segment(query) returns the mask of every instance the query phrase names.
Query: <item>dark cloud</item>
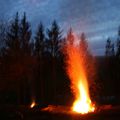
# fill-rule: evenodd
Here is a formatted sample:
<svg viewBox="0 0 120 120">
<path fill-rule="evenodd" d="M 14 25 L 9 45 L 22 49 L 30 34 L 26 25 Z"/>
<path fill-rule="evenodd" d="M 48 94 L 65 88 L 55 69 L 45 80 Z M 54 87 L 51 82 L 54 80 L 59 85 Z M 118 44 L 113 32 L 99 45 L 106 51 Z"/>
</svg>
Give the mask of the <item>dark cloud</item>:
<svg viewBox="0 0 120 120">
<path fill-rule="evenodd" d="M 100 52 L 95 52 L 98 53 L 102 53 L 104 47 L 105 39 L 109 36 L 115 36 L 117 32 L 117 29 L 120 24 L 120 11 L 119 13 L 120 7 L 120 0 L 0 0 L 0 14 L 1 18 L 11 19 L 15 14 L 19 10 L 20 14 L 26 11 L 30 21 L 31 22 L 34 29 L 40 21 L 43 21 L 44 25 L 48 27 L 52 20 L 56 19 L 65 31 L 67 31 L 69 27 L 73 27 L 74 31 L 78 34 L 82 32 L 85 32 L 89 40 L 90 44 L 93 49 L 93 51 L 97 49 L 98 48 Z"/>
</svg>

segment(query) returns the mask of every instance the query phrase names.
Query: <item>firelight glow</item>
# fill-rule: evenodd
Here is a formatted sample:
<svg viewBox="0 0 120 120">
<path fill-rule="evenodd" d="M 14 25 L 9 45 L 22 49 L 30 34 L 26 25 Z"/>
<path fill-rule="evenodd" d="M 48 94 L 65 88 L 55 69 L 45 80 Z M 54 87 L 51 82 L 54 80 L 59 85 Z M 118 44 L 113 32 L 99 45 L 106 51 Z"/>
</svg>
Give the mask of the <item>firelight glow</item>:
<svg viewBox="0 0 120 120">
<path fill-rule="evenodd" d="M 88 81 L 87 80 L 85 66 L 84 62 L 86 59 L 84 51 L 80 51 L 79 46 L 79 45 L 74 44 L 75 42 L 76 44 L 77 40 L 75 40 L 73 44 L 70 44 L 67 43 L 65 47 L 66 59 L 66 67 L 67 73 L 70 79 L 71 84 L 70 86 L 73 93 L 75 97 L 75 100 L 72 107 L 72 111 L 83 114 L 91 112 L 94 112 L 95 108 L 95 107 L 91 101 L 89 93 Z"/>
<path fill-rule="evenodd" d="M 32 108 L 37 104 L 34 102 L 32 102 L 30 106 L 30 108 Z"/>
</svg>

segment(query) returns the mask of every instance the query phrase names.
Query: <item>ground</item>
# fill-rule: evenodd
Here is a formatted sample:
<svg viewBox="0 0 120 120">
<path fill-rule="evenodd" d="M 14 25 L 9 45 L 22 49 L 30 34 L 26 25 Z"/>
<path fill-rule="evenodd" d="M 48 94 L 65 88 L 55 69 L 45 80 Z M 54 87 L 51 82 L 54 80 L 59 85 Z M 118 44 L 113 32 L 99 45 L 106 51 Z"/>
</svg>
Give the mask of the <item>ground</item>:
<svg viewBox="0 0 120 120">
<path fill-rule="evenodd" d="M 120 120 L 120 106 L 116 106 L 112 107 L 108 106 L 108 107 L 103 106 L 102 105 L 100 109 L 93 113 L 91 113 L 83 115 L 70 112 L 67 113 L 67 112 L 62 112 L 62 108 L 60 112 L 60 108 L 57 113 L 57 111 L 58 107 L 54 112 L 52 111 L 43 111 L 39 108 L 35 108 L 31 109 L 28 107 L 20 106 L 22 107 L 16 107 L 18 108 L 11 106 L 7 107 L 3 107 L 3 105 L 0 110 L 0 119 L 7 120 L 11 120 L 9 119 L 16 120 Z M 68 110 L 68 108 L 66 108 L 63 110 L 65 111 L 65 109 Z"/>
</svg>

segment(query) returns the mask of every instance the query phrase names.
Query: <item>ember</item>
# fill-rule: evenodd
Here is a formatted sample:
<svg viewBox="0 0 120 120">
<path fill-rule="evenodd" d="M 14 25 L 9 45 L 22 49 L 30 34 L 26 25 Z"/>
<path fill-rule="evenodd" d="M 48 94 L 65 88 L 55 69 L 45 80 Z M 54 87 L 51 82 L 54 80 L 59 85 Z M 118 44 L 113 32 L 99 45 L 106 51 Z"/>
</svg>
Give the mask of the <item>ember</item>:
<svg viewBox="0 0 120 120">
<path fill-rule="evenodd" d="M 30 108 L 32 108 L 36 105 L 34 101 L 33 101 L 30 106 Z"/>
</svg>

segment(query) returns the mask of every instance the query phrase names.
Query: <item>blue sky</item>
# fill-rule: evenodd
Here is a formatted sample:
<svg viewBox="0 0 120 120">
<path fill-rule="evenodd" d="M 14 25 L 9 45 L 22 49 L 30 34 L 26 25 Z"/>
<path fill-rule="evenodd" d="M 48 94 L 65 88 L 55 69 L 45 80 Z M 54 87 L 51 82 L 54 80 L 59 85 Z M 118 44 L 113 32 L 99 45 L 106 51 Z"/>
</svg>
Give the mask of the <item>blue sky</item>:
<svg viewBox="0 0 120 120">
<path fill-rule="evenodd" d="M 72 27 L 74 31 L 78 34 L 82 32 L 85 32 L 90 44 L 93 53 L 97 55 L 103 55 L 105 50 L 104 50 L 106 39 L 109 36 L 113 38 L 117 35 L 117 31 L 118 27 L 120 24 L 120 0 L 0 0 L 0 19 L 5 19 L 10 20 L 15 14 L 17 10 L 20 14 L 25 11 L 26 11 L 28 18 L 32 24 L 32 26 L 34 29 L 41 20 L 45 26 L 48 27 L 53 20 L 56 19 L 61 27 L 64 31 L 65 32 L 70 28 L 68 27 Z"/>
</svg>

